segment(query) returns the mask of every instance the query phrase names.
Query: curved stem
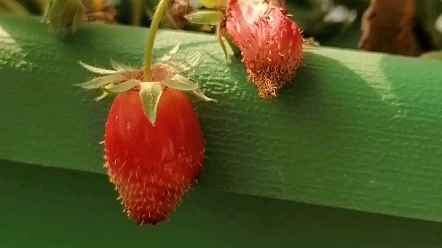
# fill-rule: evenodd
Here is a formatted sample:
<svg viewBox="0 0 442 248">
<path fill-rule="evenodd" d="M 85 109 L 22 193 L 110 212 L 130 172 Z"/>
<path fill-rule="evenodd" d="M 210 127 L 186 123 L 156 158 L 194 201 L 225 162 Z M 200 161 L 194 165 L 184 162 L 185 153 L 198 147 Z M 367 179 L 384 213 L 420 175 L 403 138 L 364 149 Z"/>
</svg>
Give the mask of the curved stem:
<svg viewBox="0 0 442 248">
<path fill-rule="evenodd" d="M 154 14 L 149 31 L 149 32 L 146 44 L 145 59 L 145 81 L 149 81 L 151 80 L 151 76 L 152 58 L 155 38 L 158 28 L 164 13 L 170 0 L 160 0 L 160 1 Z"/>
</svg>

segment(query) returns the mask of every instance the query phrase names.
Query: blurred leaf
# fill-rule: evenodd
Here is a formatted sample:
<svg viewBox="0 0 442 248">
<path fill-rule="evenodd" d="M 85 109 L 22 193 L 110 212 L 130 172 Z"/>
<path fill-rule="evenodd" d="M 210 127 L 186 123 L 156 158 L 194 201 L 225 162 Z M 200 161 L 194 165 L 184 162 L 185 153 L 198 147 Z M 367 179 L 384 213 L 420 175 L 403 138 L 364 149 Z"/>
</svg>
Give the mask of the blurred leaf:
<svg viewBox="0 0 442 248">
<path fill-rule="evenodd" d="M 50 0 L 45 13 L 43 17 L 44 21 L 49 25 L 50 29 L 57 31 L 69 31 L 73 33 L 77 31 L 79 27 L 82 20 L 83 15 L 86 9 L 82 2 L 79 0 Z"/>
<path fill-rule="evenodd" d="M 432 36 L 434 42 L 438 47 L 442 47 L 442 27 L 438 27 L 438 18 L 441 18 L 442 23 L 442 0 L 420 0 L 415 2 L 416 4 L 419 16 L 428 31 Z"/>
<path fill-rule="evenodd" d="M 21 16 L 27 16 L 31 14 L 29 12 L 22 4 L 15 0 L 0 0 L 0 9 L 2 12 L 16 15 Z"/>
<path fill-rule="evenodd" d="M 329 43 L 333 40 L 339 39 L 343 35 L 359 21 L 359 11 L 355 8 L 350 8 L 345 4 L 340 3 L 344 1 L 320 0 L 303 0 L 301 1 L 287 1 L 286 4 L 289 13 L 293 15 L 292 19 L 298 24 L 303 31 L 306 37 L 313 37 L 322 44 Z M 357 6 L 358 8 L 363 9 L 368 5 L 365 0 L 352 0 L 353 7 Z"/>
<path fill-rule="evenodd" d="M 341 35 L 327 39 L 323 39 L 323 41 L 320 40 L 320 44 L 326 46 L 344 48 L 353 49 L 357 49 L 357 47 L 359 40 L 359 39 L 361 35 L 360 24 L 359 22 L 354 24 L 350 27 Z"/>
<path fill-rule="evenodd" d="M 430 36 L 420 22 L 416 13 L 415 4 L 413 0 L 372 0 L 370 5 L 363 15 L 361 27 L 362 34 L 358 45 L 359 49 L 364 50 L 373 51 L 412 56 L 417 56 L 426 51 L 434 50 L 435 48 Z"/>
<path fill-rule="evenodd" d="M 420 56 L 420 57 L 424 59 L 437 60 L 441 62 L 442 62 L 442 50 L 438 51 L 434 51 L 425 53 Z"/>
</svg>

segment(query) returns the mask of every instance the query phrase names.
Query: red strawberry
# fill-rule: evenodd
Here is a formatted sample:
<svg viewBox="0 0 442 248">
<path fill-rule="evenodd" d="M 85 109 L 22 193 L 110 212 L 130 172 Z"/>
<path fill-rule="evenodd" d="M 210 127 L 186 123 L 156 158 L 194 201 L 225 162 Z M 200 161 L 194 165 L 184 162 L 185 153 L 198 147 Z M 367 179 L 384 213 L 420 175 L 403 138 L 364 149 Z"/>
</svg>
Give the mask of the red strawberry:
<svg viewBox="0 0 442 248">
<path fill-rule="evenodd" d="M 105 166 L 108 170 L 109 179 L 116 187 L 128 216 L 136 220 L 138 224 L 155 224 L 166 219 L 177 206 L 198 177 L 204 160 L 204 142 L 198 118 L 188 97 L 183 91 L 189 91 L 207 101 L 215 101 L 201 93 L 196 82 L 190 80 L 179 73 L 186 73 L 198 60 L 200 56 L 188 58 L 190 65 L 184 65 L 169 61 L 179 47 L 175 47 L 170 54 L 162 58 L 159 64 L 152 67 L 152 82 L 144 82 L 144 70 L 131 68 L 113 62 L 114 70 L 103 69 L 82 64 L 87 70 L 103 75 L 80 85 L 87 89 L 102 88 L 106 92 L 100 99 L 109 93 L 118 93 L 109 113 L 105 135 Z"/>
<path fill-rule="evenodd" d="M 276 97 L 283 85 L 292 79 L 303 58 L 302 47 L 303 43 L 302 32 L 294 22 L 288 17 L 287 12 L 281 5 L 281 0 L 274 0 L 269 2 L 252 0 L 230 0 L 227 7 L 225 25 L 225 30 L 242 53 L 243 61 L 247 69 L 249 77 L 258 88 L 259 94 L 263 99 Z"/>
<path fill-rule="evenodd" d="M 159 103 L 156 123 L 154 127 L 145 116 L 138 92 L 133 90 L 120 94 L 115 100 L 111 108 L 106 126 L 105 143 L 105 158 L 111 182 L 115 184 L 117 189 L 126 208 L 127 214 L 141 224 L 145 223 L 154 224 L 163 220 L 174 210 L 181 198 L 190 188 L 199 175 L 204 159 L 204 142 L 198 119 L 191 103 L 185 93 L 167 87 L 163 92 Z"/>
</svg>

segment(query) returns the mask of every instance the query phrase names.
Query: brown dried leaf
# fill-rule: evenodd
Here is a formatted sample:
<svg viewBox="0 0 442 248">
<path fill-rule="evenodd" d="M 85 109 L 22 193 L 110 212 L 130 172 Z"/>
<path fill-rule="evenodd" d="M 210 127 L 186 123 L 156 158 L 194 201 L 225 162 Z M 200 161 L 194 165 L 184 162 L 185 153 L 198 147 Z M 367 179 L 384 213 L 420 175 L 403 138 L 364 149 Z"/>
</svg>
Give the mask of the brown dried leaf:
<svg viewBox="0 0 442 248">
<path fill-rule="evenodd" d="M 435 46 L 432 41 L 430 36 L 417 18 L 414 0 L 371 0 L 371 4 L 365 12 L 362 18 L 362 23 L 361 28 L 362 34 L 358 46 L 361 50 L 373 51 L 411 56 L 418 56 L 426 51 L 433 50 Z"/>
</svg>

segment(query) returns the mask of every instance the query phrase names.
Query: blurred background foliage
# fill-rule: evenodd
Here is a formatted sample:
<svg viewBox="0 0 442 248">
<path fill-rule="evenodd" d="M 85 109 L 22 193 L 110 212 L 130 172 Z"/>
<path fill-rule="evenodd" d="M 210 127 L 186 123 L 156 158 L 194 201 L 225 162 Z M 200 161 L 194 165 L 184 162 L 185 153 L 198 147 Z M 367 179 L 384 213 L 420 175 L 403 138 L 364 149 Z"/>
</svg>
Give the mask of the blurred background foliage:
<svg viewBox="0 0 442 248">
<path fill-rule="evenodd" d="M 361 19 L 364 12 L 370 4 L 370 0 L 286 0 L 287 8 L 293 19 L 304 31 L 305 36 L 314 38 L 322 45 L 344 48 L 356 49 L 361 35 Z M 85 5 L 94 5 L 94 11 L 99 13 L 92 19 L 100 21 L 100 17 L 105 16 L 114 20 L 116 24 L 125 25 L 148 26 L 158 0 L 82 0 Z M 442 0 L 415 0 L 418 16 L 424 27 L 432 37 L 434 42 L 438 47 L 442 47 Z M 175 0 L 176 4 L 175 8 L 170 10 L 172 16 L 165 17 L 162 25 L 165 27 L 204 32 L 215 32 L 214 27 L 202 27 L 189 24 L 182 16 L 187 11 L 200 7 L 197 0 L 189 0 L 190 9 L 187 0 Z M 47 2 L 56 0 L 0 0 L 0 13 L 10 13 L 18 15 L 43 15 Z M 102 18 L 101 22 L 105 23 L 107 18 Z M 78 0 L 62 0 L 66 1 L 80 1 Z M 184 2 L 188 7 L 183 7 Z"/>
</svg>

